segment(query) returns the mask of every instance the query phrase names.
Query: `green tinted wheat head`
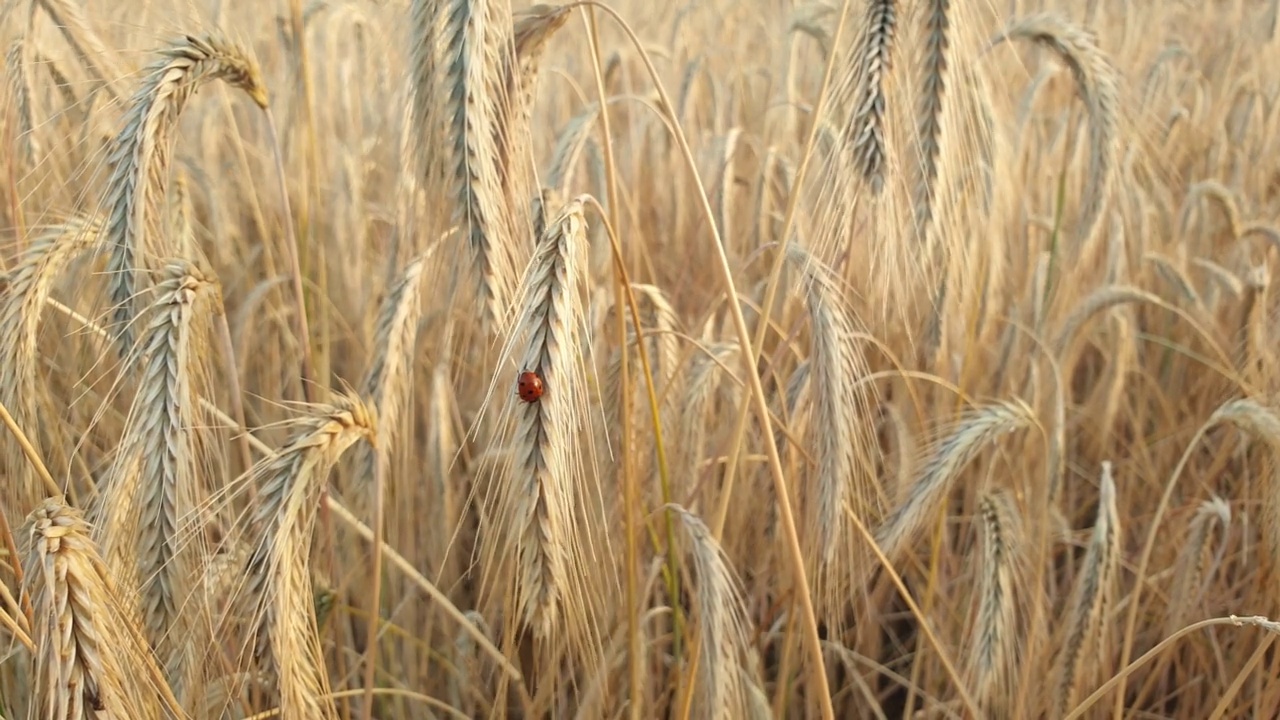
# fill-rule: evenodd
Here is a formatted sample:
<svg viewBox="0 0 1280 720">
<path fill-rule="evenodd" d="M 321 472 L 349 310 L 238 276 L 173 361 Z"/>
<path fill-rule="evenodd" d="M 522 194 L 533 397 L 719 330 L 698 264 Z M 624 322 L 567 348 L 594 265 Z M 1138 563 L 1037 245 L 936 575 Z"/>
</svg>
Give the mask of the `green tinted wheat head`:
<svg viewBox="0 0 1280 720">
<path fill-rule="evenodd" d="M 146 269 L 148 256 L 164 256 L 177 249 L 166 231 L 163 191 L 167 182 L 172 135 L 189 98 L 205 83 L 218 78 L 247 93 L 261 109 L 267 107 L 267 92 L 256 62 L 244 49 L 217 35 L 199 37 L 187 36 L 162 52 L 160 59 L 149 68 L 125 115 L 123 128 L 111 143 L 107 158 L 110 171 L 105 197 L 107 221 L 104 242 L 109 253 L 110 294 L 121 355 L 127 355 L 133 347 L 137 275 Z"/>
</svg>

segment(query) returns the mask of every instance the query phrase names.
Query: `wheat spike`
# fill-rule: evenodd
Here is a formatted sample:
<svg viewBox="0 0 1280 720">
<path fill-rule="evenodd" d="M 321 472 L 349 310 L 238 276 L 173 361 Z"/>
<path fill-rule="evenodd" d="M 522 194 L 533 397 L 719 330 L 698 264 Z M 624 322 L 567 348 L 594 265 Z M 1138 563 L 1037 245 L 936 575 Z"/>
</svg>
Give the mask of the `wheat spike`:
<svg viewBox="0 0 1280 720">
<path fill-rule="evenodd" d="M 1069 67 L 1076 81 L 1078 92 L 1086 107 L 1089 117 L 1089 149 L 1091 166 L 1082 204 L 1078 233 L 1083 240 L 1090 237 L 1103 211 L 1103 207 L 1114 181 L 1119 155 L 1119 134 L 1120 104 L 1117 72 L 1091 33 L 1058 14 L 1042 13 L 1018 19 L 992 40 L 992 47 L 1007 40 L 1024 39 L 1047 47 L 1055 52 Z"/>
<path fill-rule="evenodd" d="M 886 556 L 893 559 L 904 550 L 908 542 L 914 539 L 929 518 L 930 511 L 936 508 L 938 499 L 950 488 L 951 483 L 982 448 L 1000 436 L 1032 426 L 1036 420 L 1031 410 L 1023 404 L 1001 402 L 983 406 L 971 412 L 934 445 L 907 497 L 886 519 L 876 533 L 876 540 Z"/>
<path fill-rule="evenodd" d="M 104 241 L 109 252 L 110 298 L 114 306 L 114 319 L 122 357 L 133 348 L 137 274 L 147 268 L 147 256 L 164 256 L 176 250 L 164 227 L 161 199 L 170 161 L 172 135 L 188 100 L 202 84 L 218 78 L 247 93 L 261 109 L 267 107 L 267 93 L 258 65 L 244 49 L 217 35 L 188 36 L 172 44 L 148 70 L 125 115 L 123 128 L 113 140 L 106 159 L 110 170 L 105 198 L 107 220 Z"/>
<path fill-rule="evenodd" d="M 1098 514 L 1066 620 L 1063 645 L 1059 655 L 1054 707 L 1060 715 L 1070 709 L 1079 680 L 1080 665 L 1086 645 L 1101 642 L 1105 635 L 1105 629 L 1101 625 L 1104 605 L 1119 566 L 1120 554 L 1120 531 L 1115 488 L 1110 461 L 1102 461 Z"/>
<path fill-rule="evenodd" d="M 848 309 L 833 273 L 800 245 L 790 245 L 788 260 L 801 272 L 811 326 L 811 344 L 808 367 L 810 409 L 809 424 L 817 468 L 806 504 L 809 556 L 819 559 L 813 575 L 818 595 L 828 612 L 834 612 L 841 603 L 846 602 L 855 569 L 851 555 L 855 542 L 848 511 L 872 525 L 877 518 L 879 489 L 876 483 L 872 450 L 873 439 L 866 436 L 871 400 L 862 379 L 869 372 L 857 340 L 855 321 Z"/>
<path fill-rule="evenodd" d="M 748 697 L 743 682 L 744 667 L 741 659 L 748 647 L 747 614 L 739 583 L 722 549 L 701 519 L 678 505 L 668 505 L 681 519 L 692 545 L 693 570 L 697 580 L 695 603 L 698 615 L 700 648 L 699 671 L 699 696 L 703 716 L 715 720 L 728 720 L 742 717 L 747 713 Z"/>
<path fill-rule="evenodd" d="M 511 343 L 522 342 L 518 370 L 538 373 L 545 391 L 535 403 L 515 400 L 515 378 L 509 385 L 515 424 L 512 464 L 501 472 L 498 487 L 500 507 L 516 564 L 517 611 L 519 619 L 540 637 L 549 638 L 557 623 L 562 599 L 566 596 L 576 544 L 574 508 L 575 484 L 581 481 L 581 452 L 578 438 L 583 426 L 582 390 L 585 385 L 580 348 L 584 313 L 580 294 L 584 277 L 582 265 L 586 247 L 586 226 L 581 199 L 575 199 L 548 225 L 526 274 L 519 321 Z"/>
<path fill-rule="evenodd" d="M 124 602 L 89 536 L 91 528 L 80 512 L 53 497 L 40 505 L 28 518 L 23 534 L 28 539 L 24 561 L 29 586 L 25 589 L 36 611 L 32 635 L 38 649 L 35 659 L 37 688 L 33 704 L 45 720 L 105 720 L 119 718 L 160 720 L 163 699 L 165 710 L 182 716 L 126 610 L 129 604 Z"/>
<path fill-rule="evenodd" d="M 886 165 L 886 127 L 887 97 L 884 86 L 891 70 L 897 11 L 896 0 L 869 0 L 864 31 L 858 51 L 859 63 L 856 69 L 858 89 L 852 116 L 844 135 L 855 166 L 874 191 L 877 195 L 883 190 Z"/>
<path fill-rule="evenodd" d="M 249 527 L 260 538 L 249 560 L 244 598 L 257 608 L 255 658 L 268 662 L 276 677 L 282 718 L 289 720 L 320 720 L 337 717 L 318 635 L 311 570 L 311 547 L 320 495 L 329 473 L 344 452 L 361 439 L 373 440 L 376 430 L 373 409 L 356 396 L 339 396 L 329 405 L 317 406 L 309 415 L 296 421 L 296 428 L 289 442 L 273 455 L 258 462 L 247 477 L 259 487 L 259 499 Z"/>
</svg>

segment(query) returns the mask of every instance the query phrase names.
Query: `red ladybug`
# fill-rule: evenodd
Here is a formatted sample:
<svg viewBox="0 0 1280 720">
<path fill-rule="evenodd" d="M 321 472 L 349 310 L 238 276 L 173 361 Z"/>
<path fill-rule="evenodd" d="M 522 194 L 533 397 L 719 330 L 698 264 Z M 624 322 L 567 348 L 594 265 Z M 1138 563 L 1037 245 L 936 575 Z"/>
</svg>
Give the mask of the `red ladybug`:
<svg viewBox="0 0 1280 720">
<path fill-rule="evenodd" d="M 519 376 L 517 389 L 519 397 L 527 403 L 533 403 L 540 399 L 543 394 L 544 390 L 542 379 L 536 372 L 530 371 L 524 371 Z"/>
</svg>

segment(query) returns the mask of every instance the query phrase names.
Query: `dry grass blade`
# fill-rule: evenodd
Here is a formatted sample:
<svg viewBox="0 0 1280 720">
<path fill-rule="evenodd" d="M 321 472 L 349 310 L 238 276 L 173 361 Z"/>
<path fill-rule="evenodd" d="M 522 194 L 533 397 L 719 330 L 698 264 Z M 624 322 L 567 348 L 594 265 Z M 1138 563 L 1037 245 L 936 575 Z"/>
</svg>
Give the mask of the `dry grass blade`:
<svg viewBox="0 0 1280 720">
<path fill-rule="evenodd" d="M 138 91 L 134 95 L 124 119 L 124 127 L 112 141 L 107 160 L 110 170 L 105 199 L 107 221 L 104 241 L 110 254 L 107 269 L 110 279 L 110 291 L 121 355 L 126 355 L 133 348 L 134 307 L 138 273 L 147 267 L 147 256 L 165 256 L 176 250 L 168 243 L 162 194 L 168 172 L 172 137 L 187 101 L 203 83 L 218 79 L 246 92 L 260 108 L 267 108 L 267 91 L 257 64 L 244 49 L 218 35 L 184 37 L 162 52 L 159 60 L 149 67 Z"/>
<path fill-rule="evenodd" d="M 90 527 L 80 512 L 52 498 L 33 511 L 23 531 L 27 541 L 25 567 L 28 571 L 26 592 L 32 599 L 37 613 L 32 635 L 38 649 L 35 659 L 38 690 L 33 704 L 47 720 L 87 720 L 95 718 L 136 718 L 140 720 L 158 720 L 161 716 L 161 699 L 166 697 L 169 712 L 179 712 L 130 618 L 109 574 L 89 536 Z"/>
</svg>

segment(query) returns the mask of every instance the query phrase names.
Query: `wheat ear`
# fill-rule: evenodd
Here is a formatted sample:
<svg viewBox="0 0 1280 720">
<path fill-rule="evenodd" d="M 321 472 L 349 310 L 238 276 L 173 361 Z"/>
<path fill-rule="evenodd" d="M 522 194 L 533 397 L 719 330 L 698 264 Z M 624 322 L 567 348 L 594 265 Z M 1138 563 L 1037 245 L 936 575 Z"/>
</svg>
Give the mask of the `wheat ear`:
<svg viewBox="0 0 1280 720">
<path fill-rule="evenodd" d="M 1164 634 L 1171 635 L 1186 626 L 1192 613 L 1198 610 L 1204 594 L 1206 575 L 1211 566 L 1208 561 L 1213 553 L 1209 552 L 1215 531 L 1219 537 L 1225 540 L 1231 521 L 1231 507 L 1221 498 L 1216 496 L 1210 500 L 1203 501 L 1198 508 L 1190 524 L 1186 541 L 1178 555 L 1174 570 L 1174 583 L 1169 594 L 1170 600 Z M 1225 541 L 1222 547 L 1225 551 Z"/>
<path fill-rule="evenodd" d="M 412 260 L 407 264 L 388 293 L 376 320 L 372 349 L 372 359 L 362 382 L 363 394 L 369 398 L 379 420 L 380 438 L 376 449 L 369 445 L 361 445 L 357 451 L 359 476 L 362 481 L 373 482 L 376 462 L 385 463 L 389 458 L 405 403 L 410 396 L 411 374 L 422 308 L 421 301 L 428 252 Z"/>
<path fill-rule="evenodd" d="M 921 90 L 917 115 L 917 131 L 921 160 L 920 178 L 915 197 L 918 222 L 922 229 L 932 219 L 934 187 L 938 172 L 938 157 L 941 151 L 943 102 L 947 79 L 951 0 L 927 0 L 925 8 L 925 45 L 921 62 Z"/>
<path fill-rule="evenodd" d="M 512 25 L 506 1 L 500 0 L 414 0 L 411 5 L 413 107 L 411 117 L 418 130 L 417 155 L 427 192 L 439 188 L 451 198 L 453 221 L 462 227 L 487 321 L 500 332 L 505 328 L 515 272 L 515 227 L 506 190 L 510 168 L 502 166 L 511 129 L 501 127 L 513 99 L 508 95 L 505 73 L 511 66 Z"/>
<path fill-rule="evenodd" d="M 512 340 L 524 339 L 519 370 L 533 372 L 540 376 L 544 392 L 534 403 L 515 400 L 515 377 L 509 386 L 516 424 L 511 465 L 501 473 L 499 488 L 500 513 L 518 568 L 515 575 L 519 619 L 540 637 L 548 638 L 555 627 L 561 601 L 568 589 L 571 557 L 577 545 L 573 529 L 580 524 L 574 516 L 575 483 L 581 483 L 582 449 L 579 444 L 583 426 L 585 386 L 580 335 L 584 320 L 581 294 L 584 277 L 582 265 L 586 248 L 586 224 L 581 199 L 574 199 L 548 225 L 527 271 L 521 303 L 522 312 Z"/>
<path fill-rule="evenodd" d="M 114 318 L 121 355 L 127 355 L 134 344 L 132 325 L 135 317 L 136 274 L 145 268 L 147 254 L 166 256 L 175 251 L 166 233 L 161 201 L 169 166 L 172 137 L 187 101 L 202 84 L 218 78 L 247 93 L 261 109 L 267 107 L 267 92 L 257 64 L 241 47 L 215 35 L 199 37 L 187 36 L 161 52 L 160 57 L 148 70 L 125 115 L 123 128 L 112 141 L 107 160 L 110 171 L 106 192 L 107 222 L 104 241 L 109 251 L 110 298 L 114 306 Z"/>
<path fill-rule="evenodd" d="M 32 705 L 45 720 L 83 720 L 125 718 L 159 720 L 163 701 L 170 714 L 182 716 L 126 610 L 128 603 L 122 600 L 90 537 L 90 526 L 79 511 L 52 497 L 40 505 L 29 517 L 24 531 L 27 541 L 24 567 L 27 573 L 24 594 L 31 596 L 34 609 L 33 638 L 36 644 L 35 669 L 37 687 Z"/>
<path fill-rule="evenodd" d="M 870 0 L 865 21 L 865 27 L 858 53 L 857 81 L 859 85 L 854 109 L 846 135 L 856 168 L 877 194 L 883 189 L 886 164 L 886 123 L 887 97 L 884 85 L 890 72 L 897 14 L 896 0 Z"/>
<path fill-rule="evenodd" d="M 982 449 L 1000 436 L 1035 425 L 1035 418 L 1031 410 L 1023 404 L 999 402 L 978 408 L 958 423 L 954 429 L 934 445 L 907 497 L 892 513 L 876 532 L 876 540 L 886 557 L 893 559 L 913 540 L 930 518 L 930 512 L 937 508 L 938 502 L 968 463 L 974 459 Z"/>
<path fill-rule="evenodd" d="M 118 85 L 119 80 L 129 74 L 117 65 L 114 54 L 92 28 L 79 5 L 69 0 L 37 0 L 73 49 L 81 62 L 94 78 L 110 94 L 112 101 L 118 101 L 124 96 Z"/>
<path fill-rule="evenodd" d="M 1118 74 L 1104 52 L 1099 49 L 1095 38 L 1091 33 L 1060 15 L 1044 13 L 1029 16 L 1015 21 L 992 41 L 992 47 L 1008 40 L 1024 39 L 1050 48 L 1068 65 L 1076 82 L 1078 92 L 1086 107 L 1089 117 L 1089 149 L 1091 166 L 1084 196 L 1078 233 L 1081 238 L 1089 239 L 1102 213 L 1104 203 L 1113 184 L 1119 153 L 1118 129 L 1120 108 Z"/>
<path fill-rule="evenodd" d="M 971 675 L 975 697 L 994 714 L 1004 707 L 1004 703 L 1011 695 L 1011 683 L 1017 675 L 1019 657 L 1018 608 L 1017 598 L 1024 559 L 1022 549 L 1024 537 L 1013 497 L 1007 491 L 996 491 L 982 495 L 979 505 L 982 522 L 982 540 L 983 550 L 977 599 L 978 610 L 972 646 Z"/>
<path fill-rule="evenodd" d="M 102 226 L 93 219 L 74 218 L 66 223 L 38 236 L 26 249 L 8 277 L 8 290 L 0 299 L 4 303 L 0 308 L 0 401 L 12 414 L 20 427 L 32 428 L 51 425 L 40 422 L 37 410 L 41 386 L 37 383 L 40 349 L 39 329 L 46 301 L 65 268 L 90 247 L 98 243 Z M 29 513 L 44 496 L 44 490 L 38 484 L 30 466 L 23 457 L 22 451 L 10 434 L 4 433 L 5 462 L 10 474 L 4 495 L 6 509 L 13 525 L 23 518 L 14 511 Z M 31 432 L 29 438 L 39 453 L 42 433 Z"/>
<path fill-rule="evenodd" d="M 322 720 L 336 716 L 318 633 L 311 573 L 311 545 L 320 498 L 330 471 L 345 451 L 362 438 L 372 440 L 376 431 L 373 410 L 356 396 L 339 396 L 332 404 L 316 406 L 308 416 L 297 421 L 297 428 L 288 442 L 278 452 L 259 461 L 249 473 L 249 481 L 259 485 L 259 499 L 250 526 L 260 539 L 248 563 L 246 598 L 258 606 L 255 655 L 260 662 L 269 658 L 278 684 L 281 717 L 287 720 Z"/>
<path fill-rule="evenodd" d="M 195 676 L 175 674 L 195 672 L 194 658 L 183 655 L 199 646 L 196 638 L 204 624 L 192 618 L 193 609 L 183 607 L 197 599 L 192 583 L 201 561 L 191 554 L 188 519 L 202 501 L 200 473 L 210 467 L 198 435 L 204 423 L 199 408 L 200 388 L 207 386 L 208 326 L 217 285 L 187 261 L 175 261 L 165 271 L 165 278 L 155 289 L 157 297 L 139 349 L 131 359 L 138 376 L 139 388 L 120 443 L 120 452 L 101 494 L 95 537 L 116 576 L 141 592 L 142 620 L 150 642 L 174 687 L 190 689 Z"/>
<path fill-rule="evenodd" d="M 34 130 L 35 126 L 34 114 L 31 102 L 31 91 L 29 63 L 26 58 L 27 41 L 20 39 L 12 43 L 6 55 L 6 73 L 17 123 L 16 135 L 22 160 L 30 164 L 36 162 L 43 152 Z"/>
<path fill-rule="evenodd" d="M 833 273 L 799 244 L 789 245 L 788 259 L 800 271 L 810 318 L 811 347 L 808 374 L 811 385 L 809 422 L 817 467 L 806 509 L 809 548 L 806 555 L 818 560 L 813 577 L 818 596 L 829 613 L 846 601 L 855 570 L 852 555 L 855 540 L 847 509 L 871 526 L 875 523 L 879 490 L 875 479 L 871 440 L 866 433 L 872 417 L 866 383 L 859 382 L 869 371 L 856 337 L 857 328 Z"/>
<path fill-rule="evenodd" d="M 1103 461 L 1097 517 L 1078 582 L 1073 595 L 1066 620 L 1065 639 L 1058 660 L 1058 674 L 1054 705 L 1055 712 L 1060 716 L 1070 709 L 1077 683 L 1082 654 L 1088 642 L 1102 642 L 1104 632 L 1101 623 L 1104 605 L 1119 566 L 1120 546 L 1120 531 L 1115 488 L 1110 461 Z"/>
<path fill-rule="evenodd" d="M 746 608 L 739 583 L 722 549 L 701 519 L 678 505 L 670 504 L 666 508 L 675 510 L 688 534 L 692 544 L 691 557 L 697 584 L 695 599 L 699 625 L 699 653 L 698 688 L 703 717 L 724 720 L 743 717 L 747 711 L 748 696 L 743 681 L 744 668 L 741 659 L 749 645 Z"/>
</svg>

